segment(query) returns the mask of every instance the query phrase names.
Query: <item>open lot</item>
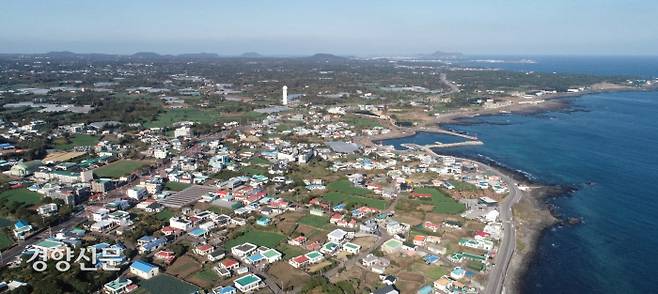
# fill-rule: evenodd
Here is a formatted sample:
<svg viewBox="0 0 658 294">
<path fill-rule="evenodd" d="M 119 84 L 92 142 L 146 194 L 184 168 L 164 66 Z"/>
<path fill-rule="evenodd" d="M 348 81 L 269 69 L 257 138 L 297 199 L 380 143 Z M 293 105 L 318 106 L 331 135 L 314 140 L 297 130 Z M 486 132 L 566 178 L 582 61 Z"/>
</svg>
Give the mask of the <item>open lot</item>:
<svg viewBox="0 0 658 294">
<path fill-rule="evenodd" d="M 78 157 L 83 155 L 87 153 L 85 152 L 51 152 L 41 161 L 48 163 L 48 162 L 52 162 L 54 163 L 67 161 Z"/>
<path fill-rule="evenodd" d="M 307 282 L 311 277 L 303 271 L 296 269 L 291 266 L 286 262 L 278 262 L 269 267 L 268 273 L 273 276 L 280 281 L 283 286 L 283 290 L 301 289 Z"/>
<path fill-rule="evenodd" d="M 416 193 L 423 194 L 430 194 L 432 195 L 431 199 L 410 199 L 410 201 L 418 205 L 428 204 L 433 206 L 433 212 L 437 213 L 448 214 L 459 214 L 465 211 L 465 207 L 464 204 L 458 202 L 449 196 L 438 189 L 432 188 L 423 187 L 415 190 Z"/>
<path fill-rule="evenodd" d="M 183 255 L 175 260 L 173 264 L 167 267 L 167 273 L 180 278 L 184 278 L 200 270 L 202 266 L 197 260 L 192 257 L 188 255 Z"/>
<path fill-rule="evenodd" d="M 194 109 L 174 109 L 158 114 L 156 120 L 144 123 L 144 127 L 149 128 L 161 128 L 172 127 L 174 123 L 185 121 L 190 121 L 200 123 L 214 123 L 220 118 L 220 114 L 217 112 L 206 111 Z"/>
<path fill-rule="evenodd" d="M 30 191 L 25 188 L 18 189 L 14 189 L 5 191 L 0 194 L 0 200 L 6 201 L 10 201 L 20 203 L 31 204 L 35 204 L 39 203 L 41 199 L 41 195 L 35 192 Z"/>
<path fill-rule="evenodd" d="M 388 204 L 386 200 L 346 194 L 338 192 L 329 192 L 323 196 L 323 200 L 324 199 L 332 203 L 332 204 L 345 203 L 348 205 L 353 205 L 355 206 L 360 205 L 364 205 L 370 207 L 376 208 L 382 210 L 387 208 Z"/>
<path fill-rule="evenodd" d="M 308 214 L 297 221 L 301 224 L 307 225 L 319 228 L 324 228 L 328 226 L 329 224 L 329 217 L 325 216 L 320 216 L 312 215 Z"/>
<path fill-rule="evenodd" d="M 274 232 L 270 232 L 260 231 L 251 230 L 238 237 L 231 240 L 225 243 L 225 249 L 229 250 L 233 247 L 241 244 L 247 242 L 257 245 L 271 248 L 275 248 L 279 243 L 285 239 L 285 236 L 279 233 Z"/>
<path fill-rule="evenodd" d="M 10 246 L 14 243 L 13 239 L 5 232 L 4 231 L 0 231 L 0 250 L 2 250 Z"/>
<path fill-rule="evenodd" d="M 181 191 L 191 186 L 191 184 L 182 183 L 178 182 L 172 182 L 170 181 L 165 184 L 165 188 L 168 190 L 175 191 Z"/>
<path fill-rule="evenodd" d="M 54 146 L 57 149 L 64 150 L 68 150 L 74 147 L 79 146 L 93 146 L 97 144 L 99 140 L 99 138 L 95 136 L 79 134 L 73 137 L 72 137 L 67 140 L 64 138 L 58 138 L 53 140 Z"/>
<path fill-rule="evenodd" d="M 373 193 L 369 190 L 364 188 L 354 187 L 352 183 L 347 179 L 341 179 L 330 183 L 327 186 L 327 190 L 332 191 L 349 194 L 363 196 Z"/>
<path fill-rule="evenodd" d="M 129 175 L 136 170 L 151 163 L 152 162 L 147 161 L 133 160 L 118 160 L 120 161 L 113 162 L 107 165 L 98 168 L 94 170 L 94 174 L 95 174 L 99 177 L 117 178 Z"/>
<path fill-rule="evenodd" d="M 140 287 L 138 293 L 165 294 L 194 293 L 196 291 L 200 290 L 199 287 L 176 278 L 165 274 L 161 274 L 159 275 L 147 280 L 144 280 L 139 283 Z"/>
</svg>

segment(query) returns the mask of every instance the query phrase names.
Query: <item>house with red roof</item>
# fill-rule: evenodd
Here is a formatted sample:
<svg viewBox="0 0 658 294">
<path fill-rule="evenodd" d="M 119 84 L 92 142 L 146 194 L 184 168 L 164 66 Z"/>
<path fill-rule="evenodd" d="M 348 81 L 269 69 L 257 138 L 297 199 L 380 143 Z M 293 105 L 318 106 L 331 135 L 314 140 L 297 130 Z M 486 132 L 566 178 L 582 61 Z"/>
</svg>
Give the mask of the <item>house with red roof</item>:
<svg viewBox="0 0 658 294">
<path fill-rule="evenodd" d="M 295 268 L 300 268 L 304 266 L 309 263 L 309 258 L 308 258 L 304 255 L 299 255 L 299 256 L 292 258 L 289 260 L 289 264 Z"/>
<path fill-rule="evenodd" d="M 424 246 L 426 241 L 426 236 L 422 235 L 416 235 L 413 240 L 413 244 L 417 246 Z"/>
<path fill-rule="evenodd" d="M 168 265 L 172 263 L 176 257 L 175 253 L 172 251 L 166 250 L 163 250 L 156 252 L 154 256 L 154 260 L 161 261 L 164 263 Z"/>
<path fill-rule="evenodd" d="M 302 246 L 307 240 L 308 239 L 304 236 L 299 236 L 295 238 L 288 241 L 288 244 L 295 246 Z"/>
<path fill-rule="evenodd" d="M 236 259 L 230 258 L 226 258 L 220 262 L 220 266 L 225 269 L 230 270 L 237 269 L 240 265 L 240 264 Z"/>
<path fill-rule="evenodd" d="M 433 232 L 437 232 L 440 228 L 440 226 L 439 224 L 435 224 L 429 221 L 426 221 L 423 225 L 424 228 L 428 230 Z"/>
<path fill-rule="evenodd" d="M 193 252 L 196 254 L 200 255 L 205 256 L 214 251 L 214 247 L 212 245 L 206 244 L 201 244 L 203 245 L 199 245 L 193 249 Z"/>
<path fill-rule="evenodd" d="M 331 217 L 329 221 L 330 223 L 335 224 L 336 224 L 343 219 L 343 215 L 339 213 L 334 213 Z"/>
</svg>

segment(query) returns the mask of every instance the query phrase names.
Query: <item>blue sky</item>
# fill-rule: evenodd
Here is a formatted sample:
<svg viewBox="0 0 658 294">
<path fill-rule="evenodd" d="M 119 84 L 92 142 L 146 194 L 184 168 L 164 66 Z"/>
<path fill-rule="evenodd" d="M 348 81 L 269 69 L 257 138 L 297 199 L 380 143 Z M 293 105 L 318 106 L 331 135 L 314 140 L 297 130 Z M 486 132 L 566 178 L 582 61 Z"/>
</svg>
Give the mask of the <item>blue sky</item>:
<svg viewBox="0 0 658 294">
<path fill-rule="evenodd" d="M 547 54 L 658 55 L 658 1 L 588 1 L 536 0 L 442 1 L 284 1 L 179 1 L 121 0 L 105 1 L 87 0 L 55 1 L 3 0 L 0 6 L 0 53 L 33 53 L 61 50 L 80 52 L 129 53 L 148 51 L 163 53 L 207 52 L 223 54 L 239 54 L 250 50 L 265 54 L 292 55 L 325 52 L 338 54 L 379 55 L 426 53 L 438 50 L 463 52 L 469 54 Z"/>
</svg>

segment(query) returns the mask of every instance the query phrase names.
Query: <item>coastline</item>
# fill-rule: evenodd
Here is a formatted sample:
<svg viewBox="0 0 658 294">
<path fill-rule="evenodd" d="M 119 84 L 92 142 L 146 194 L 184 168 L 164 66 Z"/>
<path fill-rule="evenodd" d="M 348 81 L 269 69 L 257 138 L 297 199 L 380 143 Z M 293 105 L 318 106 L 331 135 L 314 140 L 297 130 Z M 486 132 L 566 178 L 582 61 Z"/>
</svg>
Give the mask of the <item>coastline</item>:
<svg viewBox="0 0 658 294">
<path fill-rule="evenodd" d="M 520 293 L 525 283 L 525 277 L 538 249 L 538 242 L 546 231 L 559 224 L 567 221 L 554 213 L 546 200 L 550 198 L 564 196 L 574 191 L 571 187 L 548 186 L 542 183 L 536 182 L 531 176 L 520 170 L 515 170 L 491 159 L 479 157 L 464 158 L 463 154 L 455 157 L 473 161 L 493 169 L 512 178 L 516 184 L 532 187 L 513 207 L 513 222 L 515 226 L 516 238 L 515 236 L 516 247 L 510 259 L 504 277 L 504 293 Z M 570 107 L 574 99 L 585 95 L 605 93 L 657 91 L 658 87 L 651 86 L 649 87 L 634 88 L 626 87 L 582 92 L 555 96 L 548 99 L 544 103 L 533 105 L 513 105 L 508 111 L 485 109 L 473 112 L 465 112 L 459 111 L 442 116 L 434 120 L 435 127 L 415 127 L 405 128 L 394 125 L 390 133 L 377 136 L 355 138 L 355 142 L 368 145 L 384 140 L 407 137 L 412 136 L 419 132 L 432 132 L 445 133 L 451 131 L 442 127 L 443 124 L 469 124 L 468 119 L 482 115 L 497 115 L 510 113 L 519 114 L 539 114 L 551 111 L 565 110 Z M 453 155 L 446 149 L 433 149 L 433 153 L 441 155 Z"/>
</svg>

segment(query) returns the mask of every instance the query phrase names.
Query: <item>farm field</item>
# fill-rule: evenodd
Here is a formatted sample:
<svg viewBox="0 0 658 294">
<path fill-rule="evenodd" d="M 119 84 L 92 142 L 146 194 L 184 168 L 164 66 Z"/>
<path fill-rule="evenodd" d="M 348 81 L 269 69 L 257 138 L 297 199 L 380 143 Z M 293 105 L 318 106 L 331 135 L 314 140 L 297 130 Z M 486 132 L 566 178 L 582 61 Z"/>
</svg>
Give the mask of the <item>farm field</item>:
<svg viewBox="0 0 658 294">
<path fill-rule="evenodd" d="M 2 250 L 10 246 L 15 242 L 13 240 L 6 232 L 2 231 L 4 232 L 0 232 L 0 250 Z"/>
<path fill-rule="evenodd" d="M 311 216 L 310 214 L 305 216 L 298 220 L 298 223 L 315 227 L 320 228 L 325 228 L 329 223 L 329 217 L 312 215 Z"/>
<path fill-rule="evenodd" d="M 416 193 L 425 194 L 432 194 L 432 198 L 427 200 L 414 200 L 418 203 L 423 204 L 428 203 L 434 205 L 433 211 L 437 213 L 448 214 L 459 214 L 465 211 L 465 205 L 457 201 L 450 197 L 446 194 L 434 188 L 429 188 L 425 187 L 423 188 L 419 188 L 415 190 Z"/>
<path fill-rule="evenodd" d="M 0 199 L 6 201 L 10 201 L 20 203 L 31 204 L 35 204 L 39 203 L 41 199 L 41 195 L 35 192 L 30 191 L 25 188 L 18 189 L 14 189 L 5 191 L 0 194 Z"/>
<path fill-rule="evenodd" d="M 99 140 L 99 138 L 95 136 L 79 134 L 75 136 L 70 138 L 67 142 L 64 138 L 58 138 L 53 141 L 55 149 L 68 150 L 74 147 L 79 146 L 93 146 L 97 144 Z"/>
<path fill-rule="evenodd" d="M 247 242 L 257 245 L 271 248 L 275 248 L 279 243 L 285 239 L 285 236 L 279 233 L 274 232 L 256 231 L 252 230 L 247 232 L 244 234 L 225 243 L 225 249 L 229 250 L 233 247 L 241 244 Z"/>
<path fill-rule="evenodd" d="M 343 193 L 335 192 L 329 192 L 323 196 L 324 199 L 332 203 L 332 204 L 345 203 L 348 205 L 364 205 L 370 207 L 376 208 L 382 210 L 387 208 L 388 202 L 384 200 L 360 196 L 352 195 L 348 195 Z"/>
<path fill-rule="evenodd" d="M 163 128 L 172 127 L 175 123 L 183 121 L 191 121 L 199 123 L 213 123 L 217 121 L 220 117 L 219 113 L 215 112 L 206 111 L 195 109 L 174 109 L 158 114 L 156 120 L 144 123 L 144 127 L 149 128 Z"/>
<path fill-rule="evenodd" d="M 151 163 L 149 161 L 129 160 L 120 160 L 98 168 L 94 170 L 94 174 L 95 174 L 99 177 L 117 178 L 129 175 L 136 170 Z"/>
<path fill-rule="evenodd" d="M 136 292 L 139 293 L 164 294 L 187 293 L 193 293 L 196 291 L 201 290 L 197 286 L 183 281 L 171 276 L 164 274 L 160 274 L 150 279 L 141 281 L 139 290 L 144 292 Z"/>
<path fill-rule="evenodd" d="M 165 184 L 165 188 L 168 190 L 175 191 L 182 191 L 192 185 L 190 184 L 183 183 L 177 182 L 172 182 L 170 181 Z"/>
</svg>

